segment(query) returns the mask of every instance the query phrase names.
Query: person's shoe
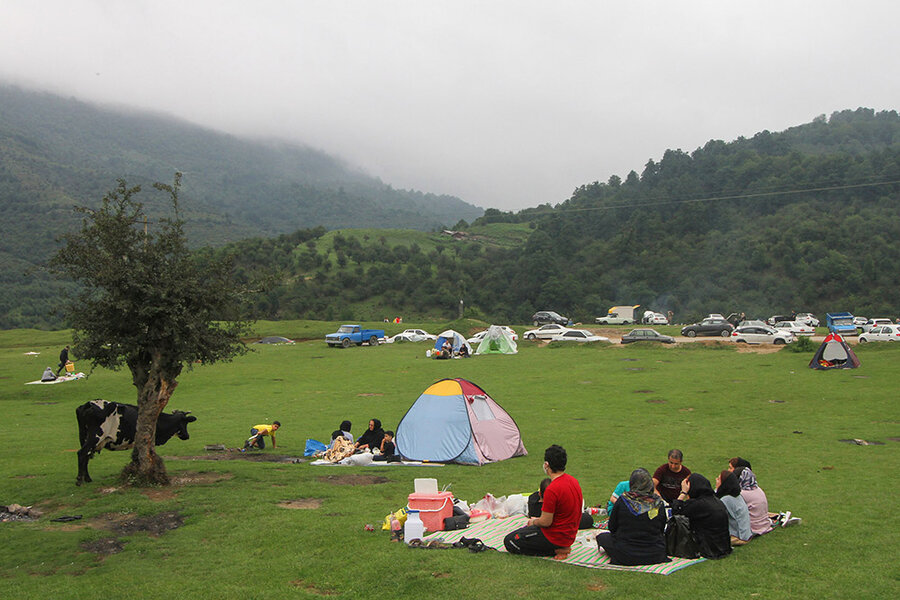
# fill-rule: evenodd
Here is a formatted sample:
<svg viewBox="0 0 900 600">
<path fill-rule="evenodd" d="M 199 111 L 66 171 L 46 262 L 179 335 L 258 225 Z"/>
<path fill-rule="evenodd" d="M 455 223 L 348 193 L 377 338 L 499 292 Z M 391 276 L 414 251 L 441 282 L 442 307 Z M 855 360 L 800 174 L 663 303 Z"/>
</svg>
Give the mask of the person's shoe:
<svg viewBox="0 0 900 600">
<path fill-rule="evenodd" d="M 802 522 L 802 519 L 798 517 L 790 517 L 786 519 L 782 525 L 782 527 L 787 527 L 799 524 Z"/>
</svg>

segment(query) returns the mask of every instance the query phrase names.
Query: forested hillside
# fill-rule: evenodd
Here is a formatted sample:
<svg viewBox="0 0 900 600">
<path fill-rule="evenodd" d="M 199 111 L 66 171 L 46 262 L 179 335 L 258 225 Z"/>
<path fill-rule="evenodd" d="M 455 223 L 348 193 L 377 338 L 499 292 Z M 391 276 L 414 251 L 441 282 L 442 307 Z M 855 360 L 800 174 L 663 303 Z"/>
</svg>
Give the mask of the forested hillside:
<svg viewBox="0 0 900 600">
<path fill-rule="evenodd" d="M 269 237 L 310 227 L 398 227 L 427 230 L 478 217 L 483 211 L 454 197 L 396 189 L 320 151 L 284 143 L 246 140 L 208 130 L 170 117 L 107 108 L 0 84 L 0 284 L 0 327 L 59 324 L 49 314 L 62 285 L 45 278 L 39 270 L 28 270 L 49 256 L 58 235 L 77 226 L 73 205 L 98 206 L 105 192 L 114 188 L 119 177 L 146 189 L 141 198 L 152 216 L 158 208 L 149 184 L 155 181 L 171 182 L 176 171 L 184 172 L 181 200 L 189 239 L 194 246 L 217 245 L 250 237 Z"/>
<path fill-rule="evenodd" d="M 523 323 L 535 309 L 554 309 L 587 322 L 614 304 L 635 304 L 662 311 L 673 310 L 678 321 L 686 321 L 710 312 L 742 311 L 759 316 L 798 310 L 818 312 L 848 310 L 871 316 L 900 316 L 900 120 L 896 112 L 844 111 L 780 133 L 764 132 L 732 142 L 712 141 L 691 153 L 669 149 L 659 162 L 649 161 L 641 173 L 579 186 L 568 201 L 509 214 L 490 209 L 465 230 L 471 235 L 459 241 L 433 234 L 410 241 L 369 231 L 364 233 L 303 231 L 274 240 L 247 240 L 229 249 L 241 256 L 241 269 L 251 272 L 268 265 L 278 270 L 280 284 L 258 300 L 259 314 L 270 318 L 287 317 L 376 319 L 387 315 L 453 317 L 462 298 L 468 314 L 496 321 Z M 511 231 L 526 241 L 518 246 L 508 243 Z"/>
</svg>

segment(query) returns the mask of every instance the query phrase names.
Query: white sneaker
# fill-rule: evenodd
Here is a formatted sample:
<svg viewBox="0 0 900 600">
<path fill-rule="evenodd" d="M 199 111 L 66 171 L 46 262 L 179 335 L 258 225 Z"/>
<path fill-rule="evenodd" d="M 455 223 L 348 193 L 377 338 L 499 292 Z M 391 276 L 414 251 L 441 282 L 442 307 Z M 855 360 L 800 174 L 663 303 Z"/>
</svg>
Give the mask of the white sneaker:
<svg viewBox="0 0 900 600">
<path fill-rule="evenodd" d="M 782 527 L 788 527 L 794 525 L 800 524 L 802 521 L 802 519 L 798 517 L 791 517 L 787 519 L 786 519 L 782 525 Z"/>
</svg>

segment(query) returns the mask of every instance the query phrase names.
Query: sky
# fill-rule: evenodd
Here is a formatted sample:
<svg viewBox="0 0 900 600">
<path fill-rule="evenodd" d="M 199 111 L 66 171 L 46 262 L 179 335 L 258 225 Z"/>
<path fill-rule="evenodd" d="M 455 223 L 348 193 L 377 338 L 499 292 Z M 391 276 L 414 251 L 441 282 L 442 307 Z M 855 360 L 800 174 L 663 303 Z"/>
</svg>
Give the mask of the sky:
<svg viewBox="0 0 900 600">
<path fill-rule="evenodd" d="M 307 145 L 339 157 L 396 187 L 457 196 L 480 207 L 512 210 L 565 201 L 578 186 L 642 170 L 649 159 L 659 160 L 667 148 L 691 152 L 711 139 L 731 140 L 764 130 L 779 131 L 843 109 L 897 110 L 900 103 L 900 3 L 878 0 L 759 1 L 637 0 L 142 0 L 4 0 L 0 6 L 0 81 L 72 96 L 85 101 L 150 109 L 239 136 L 274 137 Z"/>
</svg>

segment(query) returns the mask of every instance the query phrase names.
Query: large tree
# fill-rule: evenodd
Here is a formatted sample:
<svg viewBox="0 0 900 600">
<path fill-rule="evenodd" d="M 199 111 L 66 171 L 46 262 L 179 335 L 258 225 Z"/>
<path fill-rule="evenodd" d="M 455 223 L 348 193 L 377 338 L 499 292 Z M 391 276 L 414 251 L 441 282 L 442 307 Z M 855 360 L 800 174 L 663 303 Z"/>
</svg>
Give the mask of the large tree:
<svg viewBox="0 0 900 600">
<path fill-rule="evenodd" d="M 65 316 L 73 331 L 73 351 L 77 356 L 91 361 L 94 367 L 117 369 L 127 365 L 137 392 L 138 420 L 132 459 L 122 472 L 123 481 L 136 485 L 168 484 L 168 477 L 162 460 L 155 452 L 155 432 L 158 417 L 176 388 L 183 368 L 197 362 L 208 364 L 229 359 L 247 350 L 241 339 L 250 326 L 240 315 L 242 289 L 233 282 L 230 261 L 202 259 L 188 250 L 178 203 L 181 174 L 176 172 L 173 186 L 157 183 L 152 187 L 165 195 L 173 215 L 150 220 L 142 204 L 135 199 L 141 186 L 129 187 L 121 178 L 116 189 L 105 194 L 100 209 L 77 208 L 84 216 L 80 232 L 63 235 L 64 244 L 50 261 L 51 270 L 61 277 L 75 280 L 81 288 L 65 305 Z"/>
</svg>

